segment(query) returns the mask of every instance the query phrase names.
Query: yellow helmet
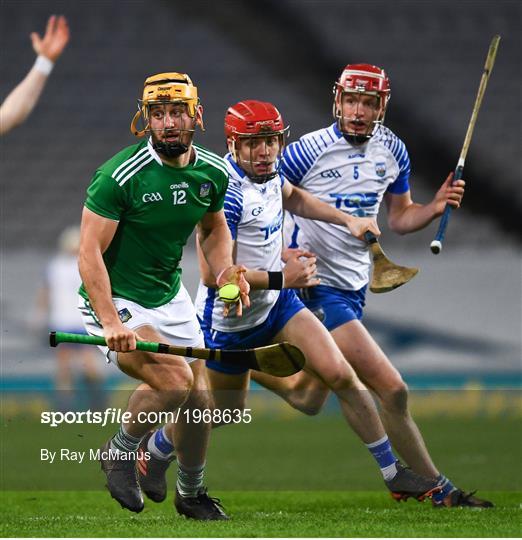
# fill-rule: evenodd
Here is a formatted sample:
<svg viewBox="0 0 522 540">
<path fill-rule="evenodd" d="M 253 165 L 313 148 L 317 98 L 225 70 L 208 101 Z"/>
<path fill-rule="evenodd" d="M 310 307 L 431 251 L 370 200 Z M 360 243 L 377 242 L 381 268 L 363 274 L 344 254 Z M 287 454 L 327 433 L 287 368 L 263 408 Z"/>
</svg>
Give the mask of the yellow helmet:
<svg viewBox="0 0 522 540">
<path fill-rule="evenodd" d="M 186 104 L 188 113 L 192 119 L 196 117 L 199 100 L 196 86 L 194 86 L 189 76 L 185 74 L 173 72 L 162 73 L 148 77 L 145 81 L 142 100 L 138 100 L 138 110 L 133 119 L 130 127 L 131 131 L 136 137 L 143 137 L 149 128 L 149 106 L 155 104 L 160 104 L 182 102 Z M 137 129 L 137 123 L 141 115 L 143 118 L 144 128 L 141 130 Z M 201 118 L 197 117 L 197 122 L 203 128 Z"/>
</svg>

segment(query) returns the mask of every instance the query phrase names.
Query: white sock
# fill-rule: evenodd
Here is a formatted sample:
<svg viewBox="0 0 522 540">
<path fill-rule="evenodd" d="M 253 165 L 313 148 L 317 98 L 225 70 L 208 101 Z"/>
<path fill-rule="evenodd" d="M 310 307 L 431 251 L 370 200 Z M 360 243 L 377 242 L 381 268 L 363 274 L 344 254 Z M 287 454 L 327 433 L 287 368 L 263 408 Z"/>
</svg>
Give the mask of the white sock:
<svg viewBox="0 0 522 540">
<path fill-rule="evenodd" d="M 388 481 L 393 479 L 396 475 L 398 471 L 397 470 L 396 463 L 391 464 L 391 465 L 381 468 L 381 472 L 385 481 Z"/>
</svg>

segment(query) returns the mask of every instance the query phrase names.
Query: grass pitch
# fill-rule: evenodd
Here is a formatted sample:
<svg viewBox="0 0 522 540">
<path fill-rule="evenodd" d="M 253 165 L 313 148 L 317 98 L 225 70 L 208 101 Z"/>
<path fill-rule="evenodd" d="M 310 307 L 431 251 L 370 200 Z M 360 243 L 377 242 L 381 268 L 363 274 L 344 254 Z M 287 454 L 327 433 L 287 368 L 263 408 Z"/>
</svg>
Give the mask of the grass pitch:
<svg viewBox="0 0 522 540">
<path fill-rule="evenodd" d="M 0 529 L 2 536 L 37 537 L 43 536 L 102 537 L 409 537 L 506 537 L 519 535 L 521 528 L 520 495 L 496 492 L 484 493 L 496 501 L 497 508 L 477 511 L 464 509 L 436 510 L 431 508 L 429 503 L 410 502 L 397 504 L 383 492 L 302 492 L 298 491 L 278 492 L 231 492 L 218 492 L 232 518 L 231 521 L 206 523 L 190 521 L 177 515 L 173 508 L 171 498 L 160 505 L 148 502 L 145 509 L 139 516 L 123 510 L 104 492 L 7 492 L 2 495 L 2 511 L 4 515 Z"/>
<path fill-rule="evenodd" d="M 169 474 L 170 496 L 160 505 L 147 501 L 145 510 L 138 515 L 122 510 L 103 488 L 105 480 L 97 462 L 87 461 L 81 464 L 64 461 L 51 464 L 40 461 L 40 448 L 82 450 L 99 447 L 116 430 L 115 425 L 102 429 L 93 425 L 50 427 L 33 420 L 16 418 L 5 421 L 1 428 L 1 536 L 36 537 L 54 536 L 93 537 L 466 537 L 519 537 L 522 530 L 522 471 L 520 467 L 522 435 L 520 417 L 498 417 L 420 418 L 418 422 L 435 461 L 444 473 L 465 490 L 479 489 L 479 496 L 492 499 L 496 508 L 485 510 L 459 509 L 433 509 L 429 502 L 396 503 L 387 494 L 373 460 L 337 413 L 311 418 L 296 416 L 286 419 L 256 413 L 251 424 L 225 427 L 214 431 L 209 452 L 206 481 L 212 496 L 219 496 L 232 519 L 228 522 L 197 523 L 176 515 L 172 503 L 175 466 Z"/>
</svg>

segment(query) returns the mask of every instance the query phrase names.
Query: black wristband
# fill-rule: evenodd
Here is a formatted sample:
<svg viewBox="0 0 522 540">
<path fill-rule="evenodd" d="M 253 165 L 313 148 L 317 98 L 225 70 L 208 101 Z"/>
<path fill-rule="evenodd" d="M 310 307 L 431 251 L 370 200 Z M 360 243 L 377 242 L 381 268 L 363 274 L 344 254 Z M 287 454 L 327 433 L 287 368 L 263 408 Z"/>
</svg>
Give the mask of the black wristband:
<svg viewBox="0 0 522 540">
<path fill-rule="evenodd" d="M 268 285 L 267 289 L 274 290 L 279 290 L 283 289 L 284 282 L 283 277 L 283 272 L 273 272 L 267 271 L 268 277 Z"/>
</svg>

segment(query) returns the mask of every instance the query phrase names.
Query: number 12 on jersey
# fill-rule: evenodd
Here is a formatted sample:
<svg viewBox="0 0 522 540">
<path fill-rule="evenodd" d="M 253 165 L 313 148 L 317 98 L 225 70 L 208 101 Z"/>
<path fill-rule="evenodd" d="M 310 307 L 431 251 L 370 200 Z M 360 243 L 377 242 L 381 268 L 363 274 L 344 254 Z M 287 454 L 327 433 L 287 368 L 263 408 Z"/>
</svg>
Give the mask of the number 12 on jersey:
<svg viewBox="0 0 522 540">
<path fill-rule="evenodd" d="M 172 192 L 173 198 L 173 205 L 181 205 L 186 204 L 186 191 L 182 190 L 175 190 Z"/>
</svg>

